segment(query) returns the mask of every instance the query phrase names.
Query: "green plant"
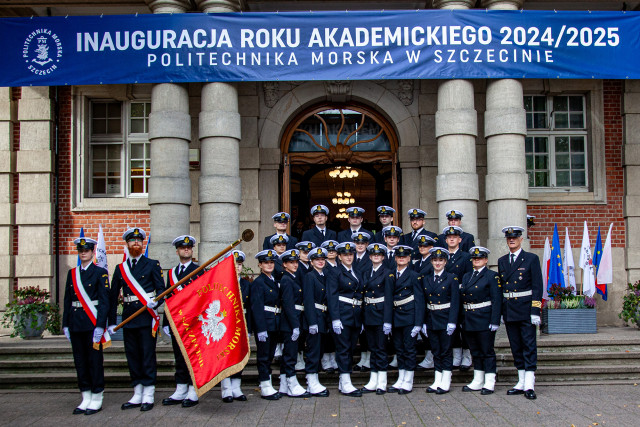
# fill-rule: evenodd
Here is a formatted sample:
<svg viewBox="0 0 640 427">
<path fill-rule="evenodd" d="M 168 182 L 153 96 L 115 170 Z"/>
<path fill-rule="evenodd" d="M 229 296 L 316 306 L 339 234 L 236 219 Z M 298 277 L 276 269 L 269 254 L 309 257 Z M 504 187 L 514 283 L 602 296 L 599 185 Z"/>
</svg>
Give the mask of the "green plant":
<svg viewBox="0 0 640 427">
<path fill-rule="evenodd" d="M 633 284 L 628 283 L 628 287 L 626 295 L 623 298 L 623 306 L 622 310 L 619 314 L 619 317 L 626 322 L 633 321 L 640 327 L 640 281 L 638 281 Z"/>
<path fill-rule="evenodd" d="M 23 338 L 26 327 L 36 328 L 38 324 L 38 318 L 37 314 L 42 314 L 46 315 L 47 322 L 45 327 L 51 334 L 59 334 L 61 329 L 61 323 L 59 309 L 58 305 L 48 301 L 50 297 L 49 292 L 33 286 L 24 288 L 20 288 L 14 291 L 14 300 L 6 305 L 6 310 L 3 316 L 2 321 L 3 326 L 13 328 L 11 337 L 19 336 Z"/>
<path fill-rule="evenodd" d="M 255 277 L 257 275 L 251 268 L 244 264 L 243 263 L 241 274 L 242 277 L 251 282 Z"/>
<path fill-rule="evenodd" d="M 548 294 L 551 299 L 544 302 L 543 308 L 552 309 L 582 309 L 586 308 L 595 310 L 596 302 L 595 298 L 584 296 L 586 295 L 573 295 L 574 288 L 572 286 L 566 287 L 561 287 L 555 284 L 554 283 L 549 290 Z"/>
</svg>

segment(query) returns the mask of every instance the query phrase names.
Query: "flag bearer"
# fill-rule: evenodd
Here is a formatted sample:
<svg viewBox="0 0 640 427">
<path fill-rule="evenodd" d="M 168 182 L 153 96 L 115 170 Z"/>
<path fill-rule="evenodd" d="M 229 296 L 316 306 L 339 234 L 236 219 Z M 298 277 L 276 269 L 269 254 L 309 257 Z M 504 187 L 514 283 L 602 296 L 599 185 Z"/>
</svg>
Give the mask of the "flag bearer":
<svg viewBox="0 0 640 427">
<path fill-rule="evenodd" d="M 542 289 L 543 291 L 542 276 L 538 255 L 522 250 L 523 227 L 511 226 L 502 229 L 510 252 L 498 259 L 498 267 L 503 295 L 502 314 L 514 359 L 514 364 L 518 371 L 518 382 L 511 390 L 507 391 L 508 395 L 524 394 L 527 399 L 536 399 L 534 388 L 537 359 L 536 326 L 540 325 Z"/>
<path fill-rule="evenodd" d="M 378 217 L 381 225 L 381 231 L 376 233 L 373 237 L 372 242 L 373 243 L 385 244 L 384 233 L 383 235 L 382 230 L 388 226 L 392 225 L 393 220 L 393 216 L 395 213 L 395 209 L 391 208 L 393 207 L 383 205 L 377 208 Z"/>
<path fill-rule="evenodd" d="M 109 325 L 109 332 L 112 333 L 116 325 L 116 313 L 118 297 L 122 290 L 124 303 L 123 312 L 123 320 L 134 314 L 139 309 L 146 306 L 147 310 L 123 326 L 124 346 L 131 378 L 134 389 L 134 395 L 120 407 L 124 410 L 139 407 L 141 411 L 150 411 L 154 405 L 155 386 L 157 378 L 156 343 L 157 335 L 160 319 L 156 310 L 158 302 L 153 301 L 156 295 L 164 291 L 165 287 L 162 270 L 158 261 L 147 258 L 143 254 L 143 242 L 146 236 L 145 231 L 137 226 L 124 231 L 123 235 L 128 253 L 128 258 L 116 267 L 111 283 Z"/>
<path fill-rule="evenodd" d="M 388 334 L 392 331 L 392 337 L 397 356 L 399 375 L 398 380 L 388 391 L 406 394 L 412 392 L 414 372 L 416 367 L 416 338 L 421 329 L 424 318 L 424 300 L 418 273 L 408 268 L 411 258 L 412 248 L 404 245 L 398 245 L 395 250 L 396 270 L 391 272 L 391 276 L 396 277 L 392 286 L 386 288 L 385 299 L 385 309 L 383 329 L 384 333 Z"/>
<path fill-rule="evenodd" d="M 371 366 L 370 381 L 360 390 L 364 393 L 370 393 L 375 392 L 379 395 L 386 393 L 387 385 L 387 374 L 388 364 L 386 347 L 387 338 L 383 330 L 384 319 L 385 295 L 386 289 L 394 286 L 392 275 L 383 265 L 387 250 L 383 244 L 375 243 L 369 245 L 367 249 L 372 263 L 370 268 L 363 273 L 364 289 L 364 295 L 363 322 L 371 356 L 370 362 Z"/>
<path fill-rule="evenodd" d="M 274 226 L 276 233 L 272 235 L 265 237 L 263 244 L 263 250 L 270 249 L 274 248 L 271 242 L 271 237 L 281 235 L 287 236 L 286 249 L 293 249 L 298 242 L 297 238 L 291 236 L 286 233 L 290 218 L 289 214 L 285 212 L 279 212 L 274 214 L 272 218 L 274 222 Z"/>
<path fill-rule="evenodd" d="M 79 406 L 74 409 L 73 414 L 93 415 L 102 409 L 104 385 L 103 349 L 111 344 L 108 333 L 104 335 L 109 309 L 109 282 L 107 270 L 97 266 L 93 262 L 96 241 L 92 239 L 83 237 L 73 240 L 76 245 L 81 265 L 70 270 L 67 276 L 64 299 L 63 326 L 64 334 L 71 343 L 78 380 L 78 385 L 82 395 L 82 401 Z"/>
<path fill-rule="evenodd" d="M 295 366 L 298 352 L 298 342 L 302 325 L 304 307 L 303 300 L 301 277 L 297 272 L 299 263 L 299 251 L 294 248 L 283 253 L 280 257 L 285 271 L 281 280 L 282 310 L 282 318 L 280 324 L 280 329 L 284 344 L 281 362 L 280 393 L 296 398 L 312 396 L 299 383 L 296 376 Z"/>
<path fill-rule="evenodd" d="M 180 404 L 184 407 L 191 407 L 198 404 L 198 398 L 191 380 L 188 368 L 179 346 L 177 339 L 171 332 L 167 317 L 165 313 L 163 330 L 166 335 L 171 337 L 176 369 L 175 377 L 176 383 L 176 390 L 171 396 L 162 400 L 162 405 L 175 405 Z M 174 239 L 172 243 L 176 248 L 176 253 L 179 258 L 179 264 L 168 272 L 167 279 L 167 288 L 172 286 L 197 269 L 198 265 L 193 262 L 193 248 L 196 243 L 196 239 L 192 236 L 188 235 L 182 235 Z M 198 276 L 194 276 L 186 283 L 175 289 L 174 293 L 180 292 L 181 289 L 186 286 Z M 170 294 L 165 298 L 170 298 Z"/>
<path fill-rule="evenodd" d="M 451 382 L 453 359 L 451 346 L 452 342 L 452 335 L 457 327 L 459 306 L 459 280 L 453 273 L 447 271 L 445 267 L 450 254 L 446 249 L 438 247 L 431 249 L 430 257 L 433 267 L 433 271 L 423 277 L 422 284 L 426 306 L 425 325 L 423 332 L 429 338 L 434 359 L 435 371 L 435 379 L 433 384 L 427 388 L 427 393 L 445 394 L 449 391 Z"/>
<path fill-rule="evenodd" d="M 494 346 L 496 332 L 499 328 L 502 302 L 501 288 L 498 273 L 486 268 L 490 251 L 486 248 L 479 246 L 474 246 L 469 251 L 472 258 L 473 272 L 465 275 L 460 289 L 463 306 L 463 321 L 462 328 L 473 357 L 474 369 L 474 378 L 471 383 L 463 387 L 463 391 L 476 391 L 481 390 L 481 394 L 485 395 L 494 393 L 496 374 L 496 356 Z"/>
<path fill-rule="evenodd" d="M 258 252 L 254 257 L 258 260 L 261 273 L 252 283 L 250 296 L 251 306 L 251 315 L 253 319 L 257 350 L 257 364 L 262 398 L 268 400 L 278 400 L 282 396 L 272 387 L 271 370 L 270 366 L 273 361 L 281 318 L 281 303 L 280 286 L 274 277 L 275 262 L 277 255 L 275 251 L 270 249 Z"/>
</svg>

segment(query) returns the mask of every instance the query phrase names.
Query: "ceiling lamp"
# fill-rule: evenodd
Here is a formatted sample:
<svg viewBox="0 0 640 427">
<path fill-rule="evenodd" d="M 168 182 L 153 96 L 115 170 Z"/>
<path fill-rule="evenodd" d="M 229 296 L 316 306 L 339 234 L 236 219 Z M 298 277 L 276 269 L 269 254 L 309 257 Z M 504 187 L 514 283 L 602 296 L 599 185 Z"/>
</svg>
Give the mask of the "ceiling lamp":
<svg viewBox="0 0 640 427">
<path fill-rule="evenodd" d="M 359 176 L 359 173 L 355 170 L 348 166 L 344 167 L 338 166 L 329 172 L 329 176 L 334 179 L 337 178 L 343 179 L 350 178 L 355 178 Z"/>
<path fill-rule="evenodd" d="M 347 192 L 336 192 L 336 197 L 332 198 L 332 203 L 338 205 L 354 204 L 355 203 L 355 199 L 351 197 L 351 193 Z M 345 211 L 345 209 L 343 209 L 339 212 L 341 212 Z"/>
</svg>

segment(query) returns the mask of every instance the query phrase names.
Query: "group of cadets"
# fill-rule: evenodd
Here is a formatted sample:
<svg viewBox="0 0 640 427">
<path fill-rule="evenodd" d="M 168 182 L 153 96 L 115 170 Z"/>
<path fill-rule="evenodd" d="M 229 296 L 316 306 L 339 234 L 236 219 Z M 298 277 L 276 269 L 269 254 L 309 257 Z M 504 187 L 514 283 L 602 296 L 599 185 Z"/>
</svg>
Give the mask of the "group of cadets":
<svg viewBox="0 0 640 427">
<path fill-rule="evenodd" d="M 290 215 L 281 211 L 273 216 L 276 233 L 264 239 L 263 250 L 255 255 L 261 273 L 250 283 L 240 275 L 246 256 L 241 250 L 233 251 L 249 334 L 255 335 L 261 398 L 272 400 L 288 397 L 329 396 L 329 390 L 319 382 L 320 371 L 339 372 L 339 390 L 343 395 L 360 396 L 364 393 L 412 392 L 415 370 L 435 369 L 434 381 L 426 392 L 442 394 L 450 391 L 452 370 L 475 368 L 472 382 L 462 388 L 464 392 L 494 393 L 496 377 L 495 333 L 504 322 L 520 380 L 507 394 L 522 394 L 529 399 L 536 399 L 534 388 L 537 356 L 536 326 L 540 324 L 542 277 L 538 256 L 521 249 L 524 228 L 513 226 L 502 229 L 510 252 L 498 260 L 498 273 L 487 268 L 489 249 L 475 245 L 474 237 L 461 229 L 462 213 L 454 209 L 446 214 L 449 222 L 440 235 L 424 229 L 425 211 L 411 208 L 408 213 L 412 230 L 407 233 L 393 223 L 394 209 L 386 205 L 377 208 L 382 231 L 375 234 L 361 227 L 364 211 L 360 206 L 347 209 L 350 228 L 337 233 L 326 226 L 329 210 L 325 205 L 314 205 L 311 212 L 315 225 L 303 233 L 300 243 L 286 233 Z M 110 286 L 107 271 L 92 264 L 96 241 L 85 237 L 74 240 L 82 264 L 68 272 L 64 304 L 63 329 L 72 346 L 82 401 L 73 413 L 90 415 L 101 410 L 104 381 L 102 344 L 106 335 L 115 333 L 118 296 L 123 293 L 123 319 L 145 306 L 147 311 L 123 326 L 124 345 L 134 393 L 121 409 L 139 408 L 142 412 L 153 409 L 156 379 L 156 342 L 160 319 L 154 297 L 199 268 L 192 260 L 196 238 L 184 234 L 173 241 L 180 264 L 170 270 L 165 284 L 159 263 L 142 255 L 145 231 L 135 226 L 123 234 L 129 257 L 116 267 Z M 171 336 L 176 365 L 176 391 L 161 404 L 191 407 L 199 402 L 176 338 Z M 247 400 L 241 389 L 242 371 L 221 382 L 222 401 Z M 371 371 L 368 383 L 358 389 L 351 381 L 352 370 Z M 280 377 L 277 391 L 272 382 L 271 365 L 278 354 Z M 394 384 L 387 387 L 387 370 L 396 366 L 399 374 Z M 417 364 L 417 341 L 426 343 L 426 358 Z M 307 388 L 300 385 L 295 372 L 305 371 Z M 354 351 L 360 342 L 361 360 L 354 367 Z M 172 333 L 165 318 L 163 330 L 168 336 Z"/>
</svg>

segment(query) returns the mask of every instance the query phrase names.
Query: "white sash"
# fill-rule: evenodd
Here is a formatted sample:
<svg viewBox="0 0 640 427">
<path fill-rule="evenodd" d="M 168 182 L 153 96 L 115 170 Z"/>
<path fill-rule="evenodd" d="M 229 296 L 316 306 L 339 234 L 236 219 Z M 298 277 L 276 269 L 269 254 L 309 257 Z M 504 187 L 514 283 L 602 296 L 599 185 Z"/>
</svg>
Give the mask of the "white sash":
<svg viewBox="0 0 640 427">
<path fill-rule="evenodd" d="M 81 267 L 76 267 L 75 269 L 76 295 L 81 303 L 83 308 L 90 319 L 95 326 L 100 326 L 97 323 L 97 309 L 90 299 L 82 282 L 80 273 Z M 104 332 L 101 341 L 103 344 L 111 340 L 110 336 L 104 325 L 102 325 Z"/>
<path fill-rule="evenodd" d="M 138 298 L 145 306 L 152 301 L 152 297 L 150 297 L 144 289 L 133 276 L 130 270 L 127 262 L 126 261 L 120 264 L 121 268 L 121 273 L 123 273 L 125 281 L 129 286 L 130 288 Z M 147 309 L 151 315 L 153 320 L 152 325 L 153 334 L 155 337 L 155 332 L 157 331 L 159 323 L 159 316 L 157 310 L 148 308 Z"/>
</svg>

